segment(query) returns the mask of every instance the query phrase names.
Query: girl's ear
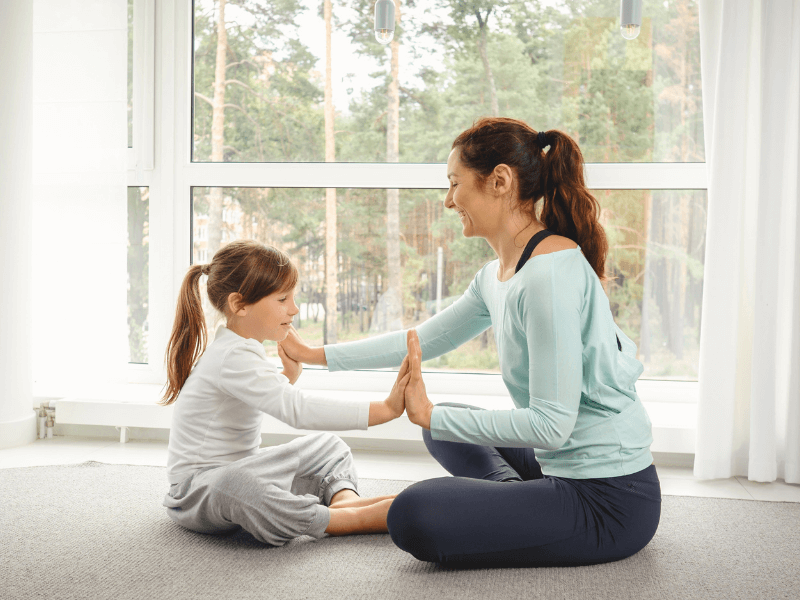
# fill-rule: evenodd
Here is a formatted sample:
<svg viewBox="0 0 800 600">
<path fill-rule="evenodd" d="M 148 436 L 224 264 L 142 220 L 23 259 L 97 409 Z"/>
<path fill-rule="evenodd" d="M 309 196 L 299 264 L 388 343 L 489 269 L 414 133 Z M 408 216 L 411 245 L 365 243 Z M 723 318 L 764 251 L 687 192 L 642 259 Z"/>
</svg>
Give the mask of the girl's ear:
<svg viewBox="0 0 800 600">
<path fill-rule="evenodd" d="M 238 292 L 234 292 L 229 294 L 227 300 L 227 305 L 229 310 L 231 314 L 238 316 L 246 316 L 247 312 L 247 306 L 242 304 L 243 297 Z"/>
</svg>

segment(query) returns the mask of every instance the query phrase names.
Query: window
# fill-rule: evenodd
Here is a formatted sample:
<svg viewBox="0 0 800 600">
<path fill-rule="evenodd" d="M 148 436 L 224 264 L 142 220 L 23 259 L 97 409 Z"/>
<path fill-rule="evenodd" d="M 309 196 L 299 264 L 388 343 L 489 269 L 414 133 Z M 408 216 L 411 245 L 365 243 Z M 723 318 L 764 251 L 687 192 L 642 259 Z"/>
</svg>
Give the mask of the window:
<svg viewBox="0 0 800 600">
<path fill-rule="evenodd" d="M 534 2 L 496 3 L 488 13 L 477 4 L 464 14 L 444 3 L 437 9 L 402 5 L 395 43 L 379 47 L 372 35 L 371 11 L 355 11 L 352 5 L 334 5 L 332 72 L 325 68 L 325 23 L 317 4 L 229 3 L 222 0 L 195 0 L 193 16 L 191 160 L 198 168 L 190 170 L 195 228 L 194 256 L 203 248 L 210 259 L 218 245 L 239 237 L 257 236 L 303 258 L 305 316 L 309 341 L 356 338 L 376 331 L 393 263 L 403 282 L 402 326 L 411 326 L 430 314 L 436 291 L 438 239 L 442 248 L 444 305 L 461 292 L 478 267 L 493 256 L 484 243 L 461 239 L 440 209 L 441 192 L 427 188 L 443 186 L 443 168 L 432 186 L 433 164 L 445 162 L 452 139 L 478 116 L 496 114 L 520 118 L 537 128 L 567 130 L 580 144 L 587 162 L 588 179 L 602 205 L 611 248 L 608 269 L 616 278 L 606 287 L 616 321 L 640 347 L 646 377 L 696 380 L 705 222 L 705 198 L 703 174 L 690 164 L 704 161 L 697 5 L 668 3 L 648 7 L 639 38 L 627 42 L 618 34 L 618 1 L 576 3 L 564 8 L 541 9 Z M 325 185 L 336 185 L 338 291 L 327 307 L 337 310 L 336 327 L 317 325 L 325 313 L 324 249 Z M 497 371 L 497 360 L 490 334 L 466 348 L 425 365 L 429 368 Z M 400 248 L 386 251 L 386 219 L 400 224 Z M 352 170 L 333 171 L 316 161 L 355 163 Z M 284 163 L 259 174 L 245 163 Z M 197 226 L 204 217 L 209 231 L 205 246 Z M 244 163 L 241 171 L 211 163 Z M 366 162 L 383 163 L 368 175 Z M 216 60 L 219 52 L 227 58 L 223 70 Z"/>
<path fill-rule="evenodd" d="M 333 4 L 332 67 L 328 74 L 325 62 L 326 28 L 318 2 L 277 3 L 269 1 L 194 0 L 192 160 L 202 162 L 291 162 L 314 161 L 444 163 L 452 140 L 477 117 L 492 114 L 523 119 L 536 129 L 563 129 L 578 141 L 588 163 L 700 162 L 704 161 L 697 5 L 692 2 L 647 4 L 640 35 L 630 42 L 619 36 L 619 0 L 556 3 L 544 8 L 537 2 L 484 2 L 399 3 L 399 19 L 394 41 L 387 48 L 376 43 L 372 30 L 372 3 L 338 2 Z"/>
<path fill-rule="evenodd" d="M 155 38 L 155 9 L 154 0 L 127 0 L 128 31 L 127 77 L 128 181 L 128 197 L 127 208 L 128 234 L 127 285 L 128 307 L 127 321 L 128 329 L 129 363 L 143 365 L 154 362 L 150 355 L 154 348 L 150 336 L 151 303 L 150 298 L 150 214 L 153 177 L 154 138 L 155 70 L 154 50 Z"/>
<path fill-rule="evenodd" d="M 584 151 L 588 184 L 600 201 L 611 247 L 608 268 L 616 277 L 607 289 L 616 321 L 638 344 L 647 378 L 696 380 L 706 202 L 696 2 L 648 4 L 640 38 L 627 43 L 618 35 L 618 1 L 576 2 L 563 9 L 530 2 L 498 2 L 483 29 L 472 16 L 461 20 L 445 6 L 430 12 L 403 4 L 395 49 L 399 62 L 397 90 L 392 89 L 391 47 L 378 46 L 371 32 L 371 10 L 356 12 L 353 3 L 334 3 L 332 73 L 325 69 L 325 28 L 319 5 L 305 0 L 289 5 L 259 0 L 198 0 L 192 3 L 158 4 L 158 20 L 145 20 L 133 46 L 149 32 L 158 47 L 158 109 L 149 129 L 157 132 L 154 170 L 131 168 L 128 185 L 149 188 L 152 253 L 160 258 L 150 265 L 149 376 L 137 380 L 163 382 L 159 366 L 172 323 L 176 294 L 189 263 L 208 262 L 219 245 L 250 234 L 280 246 L 303 263 L 303 336 L 323 342 L 326 299 L 324 235 L 326 194 L 335 194 L 337 210 L 336 336 L 339 341 L 368 335 L 381 296 L 390 284 L 389 262 L 401 263 L 404 327 L 437 309 L 438 274 L 442 272 L 441 307 L 462 291 L 480 263 L 493 257 L 483 241 L 456 236 L 441 204 L 445 160 L 453 138 L 478 116 L 499 113 L 524 119 L 537 129 L 561 128 L 575 137 Z M 497 369 L 491 334 L 464 360 L 455 356 L 426 365 L 427 370 L 492 373 Z M 483 393 L 475 381 L 500 381 L 497 376 L 441 374 L 444 392 L 461 390 L 452 381 L 469 381 L 464 393 Z M 218 20 L 224 9 L 226 68 L 217 74 Z M 388 219 L 401 231 L 389 260 L 386 248 Z M 325 81 L 331 82 L 326 135 Z M 134 85 L 134 147 L 136 138 L 136 90 Z M 150 11 L 152 0 L 134 0 Z M 366 383 L 379 375 L 363 374 Z"/>
<path fill-rule="evenodd" d="M 416 326 L 458 298 L 479 269 L 495 256 L 484 240 L 462 238 L 458 219 L 442 206 L 443 189 L 399 189 L 400 256 L 395 268 L 402 283 L 402 302 L 393 312 L 389 284 L 392 278 L 385 224 L 387 189 L 335 189 L 337 236 L 336 285 L 330 299 L 326 276 L 326 190 L 317 188 L 197 188 L 192 189 L 192 209 L 196 233 L 193 252 L 200 263 L 231 239 L 255 239 L 283 250 L 292 258 L 300 272 L 297 300 L 300 311 L 294 325 L 311 345 L 354 340 L 387 331 Z M 612 278 L 606 287 L 615 321 L 638 346 L 646 378 L 697 379 L 704 245 L 706 193 L 688 190 L 594 190 L 602 208 L 602 220 L 609 239 L 608 273 Z M 427 370 L 499 373 L 499 362 L 491 328 L 476 339 L 424 365 Z M 198 233 L 206 230 L 210 203 L 221 202 L 224 218 L 205 240 Z M 278 356 L 274 345 L 267 345 L 273 356 Z"/>
</svg>

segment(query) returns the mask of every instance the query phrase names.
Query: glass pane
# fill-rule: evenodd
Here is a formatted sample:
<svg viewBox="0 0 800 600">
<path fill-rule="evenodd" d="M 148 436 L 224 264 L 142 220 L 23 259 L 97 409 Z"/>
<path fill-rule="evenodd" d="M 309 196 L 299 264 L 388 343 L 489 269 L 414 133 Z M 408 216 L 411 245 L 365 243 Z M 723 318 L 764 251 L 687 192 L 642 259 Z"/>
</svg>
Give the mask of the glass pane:
<svg viewBox="0 0 800 600">
<path fill-rule="evenodd" d="M 127 65 L 128 69 L 127 74 L 127 102 L 128 136 L 128 148 L 132 148 L 133 110 L 133 48 L 134 26 L 133 18 L 134 6 L 134 0 L 128 0 L 128 42 Z"/>
<path fill-rule="evenodd" d="M 333 2 L 332 71 L 326 71 L 326 27 L 320 0 L 230 2 L 226 0 L 194 0 L 194 52 L 193 161 L 207 162 L 322 161 L 440 163 L 446 160 L 452 140 L 478 117 L 496 115 L 523 119 L 536 130 L 563 129 L 578 141 L 588 162 L 704 162 L 697 2 L 646 2 L 640 36 L 628 42 L 619 33 L 619 0 L 576 0 L 568 3 L 459 1 L 398 3 L 400 17 L 392 44 L 383 47 L 374 39 L 372 1 Z M 331 107 L 326 113 L 326 82 L 331 84 Z M 332 143 L 332 151 L 326 155 L 326 140 Z"/>
<path fill-rule="evenodd" d="M 602 206 L 602 221 L 608 238 L 610 250 L 606 265 L 608 275 L 614 278 L 605 285 L 615 323 L 637 344 L 640 359 L 646 367 L 641 378 L 656 379 L 697 380 L 705 244 L 707 195 L 706 190 L 592 190 Z"/>
<path fill-rule="evenodd" d="M 128 187 L 128 194 L 128 309 L 129 363 L 148 363 L 149 267 L 149 187 Z"/>
<path fill-rule="evenodd" d="M 385 331 L 415 326 L 453 302 L 464 291 L 476 272 L 495 255 L 484 240 L 463 238 L 457 216 L 443 209 L 441 190 L 335 189 L 336 221 L 336 287 L 328 298 L 326 280 L 326 189 L 281 188 L 193 188 L 193 262 L 208 263 L 217 249 L 233 239 L 250 238 L 278 247 L 292 257 L 300 272 L 298 303 L 302 311 L 294 322 L 301 335 L 311 344 L 356 340 Z M 605 286 L 615 321 L 638 346 L 645 367 L 644 378 L 696 380 L 706 218 L 706 191 L 593 190 L 602 206 L 602 221 L 610 242 L 607 271 L 614 279 Z M 492 331 L 425 365 L 427 369 L 469 372 L 500 372 Z M 387 244 L 387 206 L 395 206 L 399 234 L 396 245 Z M 399 281 L 402 292 L 400 307 L 394 308 L 391 281 Z M 326 326 L 326 305 L 334 310 L 337 318 Z M 266 349 L 277 357 L 274 345 Z"/>
</svg>

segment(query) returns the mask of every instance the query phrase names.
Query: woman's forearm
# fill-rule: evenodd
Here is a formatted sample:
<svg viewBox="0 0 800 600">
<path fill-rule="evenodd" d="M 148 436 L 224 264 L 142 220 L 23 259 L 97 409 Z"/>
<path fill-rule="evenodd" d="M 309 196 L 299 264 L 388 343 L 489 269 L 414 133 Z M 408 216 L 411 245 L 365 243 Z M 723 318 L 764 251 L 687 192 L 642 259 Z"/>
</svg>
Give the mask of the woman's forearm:
<svg viewBox="0 0 800 600">
<path fill-rule="evenodd" d="M 308 364 L 327 366 L 327 361 L 323 345 L 319 347 L 309 347 L 307 351 L 305 351 L 304 355 L 301 359 L 301 362 Z"/>
</svg>

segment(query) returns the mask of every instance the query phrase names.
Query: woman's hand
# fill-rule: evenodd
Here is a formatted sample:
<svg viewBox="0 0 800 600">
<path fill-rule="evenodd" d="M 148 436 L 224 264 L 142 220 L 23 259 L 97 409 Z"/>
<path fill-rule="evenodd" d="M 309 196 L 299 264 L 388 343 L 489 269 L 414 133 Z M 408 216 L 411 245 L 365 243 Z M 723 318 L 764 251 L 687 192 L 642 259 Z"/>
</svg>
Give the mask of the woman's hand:
<svg viewBox="0 0 800 600">
<path fill-rule="evenodd" d="M 280 342 L 287 356 L 293 361 L 311 364 L 316 364 L 326 366 L 327 362 L 324 351 L 324 347 L 312 347 L 306 344 L 304 340 L 299 335 L 293 326 L 291 326 L 288 334 L 285 339 Z"/>
<path fill-rule="evenodd" d="M 405 401 L 407 414 L 410 421 L 426 429 L 430 429 L 431 414 L 434 406 L 429 400 L 421 373 L 421 351 L 418 336 L 415 329 L 409 329 L 407 336 L 407 342 L 408 354 L 406 359 L 409 364 L 410 378 L 405 388 Z"/>
<path fill-rule="evenodd" d="M 302 372 L 303 368 L 302 364 L 300 362 L 293 359 L 288 356 L 283 346 L 283 342 L 277 343 L 278 353 L 284 368 L 283 373 L 289 380 L 291 384 L 294 384 L 297 380 Z"/>
</svg>

